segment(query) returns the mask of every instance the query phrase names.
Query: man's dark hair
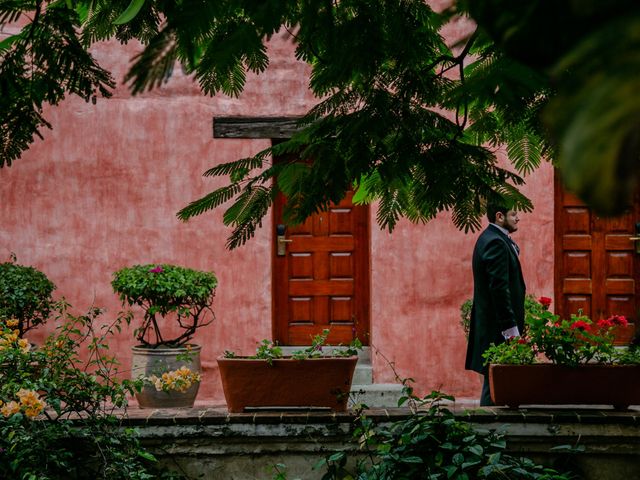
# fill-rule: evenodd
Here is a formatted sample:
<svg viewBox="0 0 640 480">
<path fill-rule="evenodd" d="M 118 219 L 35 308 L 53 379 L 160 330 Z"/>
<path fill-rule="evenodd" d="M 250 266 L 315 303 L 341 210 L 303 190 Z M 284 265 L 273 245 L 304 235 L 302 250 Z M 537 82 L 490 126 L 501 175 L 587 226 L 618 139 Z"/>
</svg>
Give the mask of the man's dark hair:
<svg viewBox="0 0 640 480">
<path fill-rule="evenodd" d="M 487 205 L 487 217 L 490 223 L 495 223 L 496 218 L 496 214 L 499 212 L 506 216 L 507 212 L 510 209 L 503 204 L 495 203 L 491 203 Z"/>
</svg>

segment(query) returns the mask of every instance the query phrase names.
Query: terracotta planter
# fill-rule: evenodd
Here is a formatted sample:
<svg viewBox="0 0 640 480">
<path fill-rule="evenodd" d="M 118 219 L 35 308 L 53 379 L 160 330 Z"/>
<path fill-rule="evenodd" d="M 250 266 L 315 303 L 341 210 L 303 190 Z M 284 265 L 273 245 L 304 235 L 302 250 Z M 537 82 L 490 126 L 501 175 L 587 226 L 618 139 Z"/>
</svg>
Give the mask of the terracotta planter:
<svg viewBox="0 0 640 480">
<path fill-rule="evenodd" d="M 351 357 L 328 357 L 298 360 L 287 357 L 273 360 L 272 365 L 263 360 L 244 358 L 229 358 L 219 357 L 217 360 L 220 371 L 223 388 L 229 412 L 236 413 L 242 412 L 247 407 L 327 407 L 334 411 L 346 411 L 353 374 L 358 356 Z"/>
<path fill-rule="evenodd" d="M 143 376 L 148 378 L 153 375 L 160 377 L 163 373 L 177 370 L 184 366 L 188 367 L 192 372 L 201 373 L 200 351 L 201 347 L 197 345 L 192 345 L 189 351 L 186 347 L 174 348 L 163 348 L 153 349 L 136 346 L 132 348 L 133 355 L 132 362 L 132 378 L 137 379 Z M 158 391 L 150 382 L 145 382 L 142 391 L 135 394 L 140 408 L 169 408 L 192 407 L 198 392 L 200 382 L 196 382 L 184 392 L 174 391 Z M 186 354 L 190 351 L 190 358 L 177 360 L 177 356 Z"/>
<path fill-rule="evenodd" d="M 534 365 L 491 365 L 489 372 L 492 399 L 496 405 L 506 405 L 515 408 L 523 404 L 556 405 L 565 404 L 596 405 L 612 405 L 619 410 L 640 403 L 640 365 L 610 365 L 588 364 L 573 368 L 550 364 L 536 364 Z"/>
</svg>

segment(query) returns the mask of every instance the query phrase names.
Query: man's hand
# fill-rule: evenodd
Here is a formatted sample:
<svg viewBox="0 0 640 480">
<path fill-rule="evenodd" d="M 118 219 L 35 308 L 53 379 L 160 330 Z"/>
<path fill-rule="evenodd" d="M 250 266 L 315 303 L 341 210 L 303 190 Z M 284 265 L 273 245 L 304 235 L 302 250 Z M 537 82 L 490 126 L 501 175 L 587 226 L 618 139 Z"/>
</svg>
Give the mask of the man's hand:
<svg viewBox="0 0 640 480">
<path fill-rule="evenodd" d="M 517 326 L 515 326 L 501 332 L 504 338 L 507 340 L 511 338 L 518 337 L 520 336 L 520 334 Z"/>
</svg>

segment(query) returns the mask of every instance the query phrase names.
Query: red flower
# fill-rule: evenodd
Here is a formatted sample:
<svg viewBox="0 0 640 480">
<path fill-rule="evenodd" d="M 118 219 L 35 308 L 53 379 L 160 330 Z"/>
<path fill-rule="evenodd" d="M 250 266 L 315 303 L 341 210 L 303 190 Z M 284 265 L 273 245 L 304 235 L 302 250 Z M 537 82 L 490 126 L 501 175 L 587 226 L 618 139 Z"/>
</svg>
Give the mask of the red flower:
<svg viewBox="0 0 640 480">
<path fill-rule="evenodd" d="M 611 316 L 608 320 L 613 324 L 611 325 L 627 326 L 628 322 L 625 316 L 619 315 L 613 315 L 615 316 Z"/>
<path fill-rule="evenodd" d="M 542 296 L 538 299 L 538 301 L 544 308 L 548 308 L 552 302 L 552 299 L 548 297 Z"/>
<path fill-rule="evenodd" d="M 591 328 L 590 324 L 584 321 L 580 320 L 579 320 L 570 325 L 571 330 L 572 329 L 581 329 L 587 331 L 589 331 Z"/>
<path fill-rule="evenodd" d="M 528 343 L 526 339 L 522 337 L 519 337 L 517 343 L 520 344 L 526 344 Z"/>
<path fill-rule="evenodd" d="M 602 319 L 597 322 L 598 327 L 603 328 L 610 328 L 614 326 L 616 324 L 610 319 Z"/>
</svg>

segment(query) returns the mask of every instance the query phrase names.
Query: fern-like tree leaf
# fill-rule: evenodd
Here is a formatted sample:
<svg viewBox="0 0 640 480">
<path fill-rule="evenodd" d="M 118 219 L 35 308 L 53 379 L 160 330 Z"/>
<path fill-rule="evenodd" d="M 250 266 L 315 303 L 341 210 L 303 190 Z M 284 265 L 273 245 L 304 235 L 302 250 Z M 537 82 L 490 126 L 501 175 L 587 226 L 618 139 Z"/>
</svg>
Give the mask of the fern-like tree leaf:
<svg viewBox="0 0 640 480">
<path fill-rule="evenodd" d="M 192 202 L 178 212 L 177 215 L 180 220 L 186 221 L 192 217 L 200 215 L 205 212 L 213 209 L 229 201 L 230 200 L 241 191 L 241 185 L 237 183 L 232 183 L 232 184 L 219 188 L 199 199 Z"/>
</svg>

